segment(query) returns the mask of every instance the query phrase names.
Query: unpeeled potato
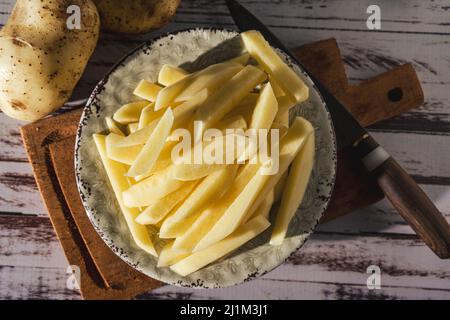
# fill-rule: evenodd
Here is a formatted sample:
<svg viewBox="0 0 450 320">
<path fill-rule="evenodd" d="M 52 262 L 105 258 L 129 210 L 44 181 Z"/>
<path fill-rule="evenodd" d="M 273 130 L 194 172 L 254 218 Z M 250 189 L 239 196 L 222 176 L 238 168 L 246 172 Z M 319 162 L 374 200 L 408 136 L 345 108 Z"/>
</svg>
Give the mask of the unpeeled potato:
<svg viewBox="0 0 450 320">
<path fill-rule="evenodd" d="M 145 33 L 161 27 L 167 23 L 175 13 L 181 0 L 134 0 L 130 1 L 118 0 L 94 0 L 100 15 L 102 30 L 120 33 Z"/>
<path fill-rule="evenodd" d="M 3 112 L 14 118 L 27 121 L 33 121 L 45 116 L 63 105 L 71 95 L 76 84 L 80 78 L 89 59 L 97 43 L 100 23 L 98 13 L 94 4 L 91 0 L 75 0 L 71 1 L 63 0 L 18 0 L 7 23 L 0 32 L 0 106 Z M 79 6 L 81 15 L 80 29 L 68 29 L 67 20 L 70 15 L 66 11 L 70 5 Z"/>
</svg>

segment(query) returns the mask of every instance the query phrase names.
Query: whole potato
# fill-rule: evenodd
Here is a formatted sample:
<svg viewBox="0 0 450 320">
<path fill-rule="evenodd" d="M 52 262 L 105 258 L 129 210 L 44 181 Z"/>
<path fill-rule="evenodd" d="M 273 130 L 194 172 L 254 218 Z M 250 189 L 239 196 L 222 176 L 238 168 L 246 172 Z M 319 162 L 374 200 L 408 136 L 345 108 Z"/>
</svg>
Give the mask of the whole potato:
<svg viewBox="0 0 450 320">
<path fill-rule="evenodd" d="M 27 121 L 32 121 L 41 118 L 57 109 L 65 103 L 71 95 L 76 84 L 80 78 L 97 42 L 99 33 L 99 16 L 94 3 L 90 0 L 18 0 L 7 23 L 0 32 L 0 106 L 3 112 L 11 117 Z M 80 28 L 71 29 L 67 28 L 67 19 L 72 15 L 67 13 L 67 8 L 72 5 L 79 6 L 81 15 Z"/>
<path fill-rule="evenodd" d="M 131 0 L 127 1 L 119 0 L 94 0 L 100 15 L 101 25 L 103 30 L 120 33 L 144 33 L 161 27 L 168 22 L 175 13 L 181 0 Z"/>
</svg>

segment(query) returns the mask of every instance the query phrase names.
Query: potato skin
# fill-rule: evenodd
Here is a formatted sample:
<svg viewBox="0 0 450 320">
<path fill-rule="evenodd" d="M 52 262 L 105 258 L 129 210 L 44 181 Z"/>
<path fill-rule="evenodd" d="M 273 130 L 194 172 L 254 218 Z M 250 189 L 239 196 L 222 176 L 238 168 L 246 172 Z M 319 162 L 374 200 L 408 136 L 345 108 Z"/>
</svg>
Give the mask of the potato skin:
<svg viewBox="0 0 450 320">
<path fill-rule="evenodd" d="M 130 0 L 126 1 L 122 0 L 94 0 L 100 15 L 101 25 L 102 30 L 118 33 L 123 33 L 134 34 L 145 33 L 161 27 L 167 23 L 175 13 L 179 5 L 181 0 Z"/>
<path fill-rule="evenodd" d="M 14 118 L 27 121 L 33 121 L 43 117 L 61 107 L 68 99 L 81 76 L 98 40 L 100 22 L 98 13 L 94 4 L 91 0 L 18 0 L 7 23 L 0 32 L 0 106 L 3 112 Z M 68 29 L 66 23 L 69 14 L 65 12 L 70 5 L 78 5 L 81 10 L 81 29 Z"/>
</svg>

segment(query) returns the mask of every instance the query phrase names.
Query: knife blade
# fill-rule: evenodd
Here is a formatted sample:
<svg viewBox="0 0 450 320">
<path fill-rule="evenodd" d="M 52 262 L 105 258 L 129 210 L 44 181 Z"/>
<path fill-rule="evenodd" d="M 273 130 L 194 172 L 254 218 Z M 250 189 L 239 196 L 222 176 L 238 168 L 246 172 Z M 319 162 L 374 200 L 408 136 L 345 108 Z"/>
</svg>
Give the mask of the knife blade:
<svg viewBox="0 0 450 320">
<path fill-rule="evenodd" d="M 295 62 L 306 71 L 320 93 L 331 116 L 337 140 L 338 150 L 348 146 L 351 146 L 366 168 L 377 181 L 383 192 L 400 214 L 429 247 L 441 258 L 450 258 L 450 225 L 428 197 L 412 178 L 370 135 L 347 110 L 328 90 L 297 58 L 293 52 L 288 48 L 260 21 L 244 7 L 234 0 L 225 0 L 234 21 L 240 31 L 257 30 L 263 35 L 270 45 L 283 51 Z"/>
</svg>

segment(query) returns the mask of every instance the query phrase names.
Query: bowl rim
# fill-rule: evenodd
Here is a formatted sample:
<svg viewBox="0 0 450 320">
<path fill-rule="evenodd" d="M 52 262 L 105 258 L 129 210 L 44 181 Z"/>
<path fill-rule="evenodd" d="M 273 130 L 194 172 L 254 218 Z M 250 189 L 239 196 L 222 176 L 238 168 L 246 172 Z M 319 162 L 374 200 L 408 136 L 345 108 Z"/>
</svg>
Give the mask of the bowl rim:
<svg viewBox="0 0 450 320">
<path fill-rule="evenodd" d="M 164 33 L 143 42 L 128 52 L 121 58 L 105 73 L 100 81 L 95 86 L 86 103 L 83 108 L 77 130 L 74 151 L 74 161 L 77 189 L 81 199 L 88 218 L 94 229 L 110 250 L 114 252 L 119 258 L 130 266 L 135 270 L 149 276 L 115 251 L 102 233 L 100 229 L 93 220 L 86 207 L 85 197 L 81 189 L 81 180 L 78 163 L 82 132 L 84 126 L 83 122 L 91 104 L 95 99 L 104 89 L 111 75 L 120 67 L 125 66 L 125 61 L 130 57 L 146 47 L 150 47 L 154 43 L 160 40 L 180 33 L 198 30 L 213 31 L 222 31 L 236 34 L 237 37 L 241 32 L 229 28 L 213 27 L 190 27 Z M 275 269 L 285 262 L 300 249 L 303 247 L 317 227 L 320 220 L 329 206 L 332 194 L 334 193 L 337 171 L 337 155 L 332 158 L 332 175 L 330 175 L 330 190 L 327 198 L 317 219 L 310 229 L 305 231 L 306 236 L 303 242 L 296 246 L 286 258 L 276 265 L 264 271 L 259 272 L 256 274 L 249 274 L 245 279 L 229 285 L 219 286 L 221 288 L 229 287 L 241 284 L 253 279 L 261 277 Z M 297 66 L 299 69 L 312 85 L 314 90 L 318 96 L 322 105 L 325 109 L 326 114 L 330 127 L 332 150 L 337 154 L 337 146 L 335 129 L 328 106 L 319 90 L 307 71 L 294 60 L 287 53 L 282 50 L 277 48 L 279 51 L 283 52 L 289 63 Z M 163 280 L 156 279 L 170 285 L 200 289 L 211 289 L 216 287 L 209 286 L 205 287 L 188 285 L 183 283 L 175 282 L 167 282 Z"/>
</svg>

